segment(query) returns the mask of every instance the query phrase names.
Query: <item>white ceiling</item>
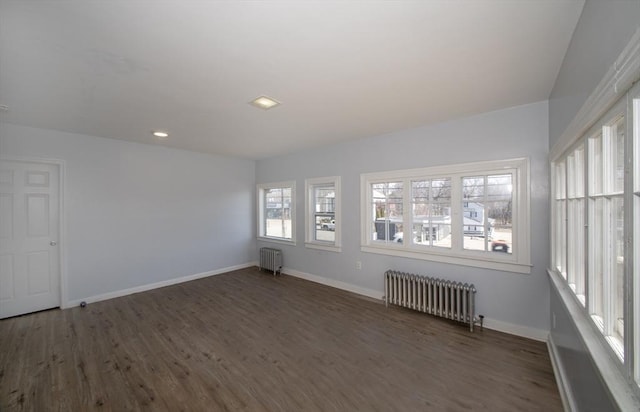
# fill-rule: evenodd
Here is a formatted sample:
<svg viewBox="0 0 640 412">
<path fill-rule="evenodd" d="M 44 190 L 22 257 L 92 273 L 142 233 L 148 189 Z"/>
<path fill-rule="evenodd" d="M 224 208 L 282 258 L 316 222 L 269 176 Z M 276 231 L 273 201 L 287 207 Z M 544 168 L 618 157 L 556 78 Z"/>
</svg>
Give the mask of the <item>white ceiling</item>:
<svg viewBox="0 0 640 412">
<path fill-rule="evenodd" d="M 547 99 L 550 93 L 583 6 L 584 0 L 262 1 L 92 1 L 0 1 L 0 104 L 10 106 L 0 119 L 10 123 L 169 146 L 210 153 L 258 159 L 348 140 L 357 139 Z M 264 93 L 284 103 L 266 112 L 246 103 Z M 171 132 L 167 142 L 159 142 L 150 133 L 153 128 Z"/>
</svg>

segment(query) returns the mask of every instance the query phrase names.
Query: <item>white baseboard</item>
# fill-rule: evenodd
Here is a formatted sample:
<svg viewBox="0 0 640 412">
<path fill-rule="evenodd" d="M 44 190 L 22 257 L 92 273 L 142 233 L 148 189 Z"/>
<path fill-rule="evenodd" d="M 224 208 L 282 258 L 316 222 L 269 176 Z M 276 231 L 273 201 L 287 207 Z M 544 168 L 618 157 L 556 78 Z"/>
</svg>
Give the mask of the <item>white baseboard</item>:
<svg viewBox="0 0 640 412">
<path fill-rule="evenodd" d="M 554 342 L 551 334 L 548 335 L 547 346 L 552 366 L 563 405 L 564 411 L 577 411 L 575 401 L 569 386 L 567 385 L 568 381 L 559 356 L 557 352 L 557 348 Z"/>
<path fill-rule="evenodd" d="M 531 339 L 542 342 L 546 342 L 549 335 L 549 331 L 505 322 L 485 317 L 484 319 L 483 326 L 489 329 Z"/>
<path fill-rule="evenodd" d="M 288 268 L 283 268 L 282 272 L 288 275 L 307 280 L 354 293 L 376 299 L 383 299 L 383 293 L 379 291 L 354 285 L 348 283 L 327 278 L 303 272 Z"/>
<path fill-rule="evenodd" d="M 247 263 L 200 273 L 166 280 L 154 283 L 142 285 L 131 288 L 120 290 L 69 301 L 66 304 L 62 305 L 62 309 L 77 306 L 82 302 L 92 303 L 124 296 L 172 285 L 190 281 L 202 278 L 216 275 L 228 272 L 255 266 L 255 261 Z"/>
<path fill-rule="evenodd" d="M 69 301 L 62 307 L 63 309 L 79 305 L 81 302 L 92 303 L 124 296 L 207 277 L 250 267 L 257 266 L 259 262 L 253 261 L 247 263 L 200 273 L 167 280 L 149 284 L 142 285 L 127 289 L 120 290 Z M 286 267 L 281 271 L 288 275 L 350 292 L 375 299 L 382 300 L 384 296 L 383 292 L 312 274 L 299 271 Z M 545 342 L 548 337 L 548 331 L 523 326 L 500 321 L 488 318 L 484 318 L 484 327 L 494 330 Z"/>
<path fill-rule="evenodd" d="M 289 268 L 283 268 L 283 273 L 296 277 L 347 291 L 372 298 L 381 300 L 385 297 L 383 292 L 350 284 L 345 282 L 335 280 L 299 271 Z M 548 331 L 514 324 L 500 321 L 485 317 L 483 326 L 490 329 L 543 342 L 546 342 L 548 335 Z"/>
</svg>

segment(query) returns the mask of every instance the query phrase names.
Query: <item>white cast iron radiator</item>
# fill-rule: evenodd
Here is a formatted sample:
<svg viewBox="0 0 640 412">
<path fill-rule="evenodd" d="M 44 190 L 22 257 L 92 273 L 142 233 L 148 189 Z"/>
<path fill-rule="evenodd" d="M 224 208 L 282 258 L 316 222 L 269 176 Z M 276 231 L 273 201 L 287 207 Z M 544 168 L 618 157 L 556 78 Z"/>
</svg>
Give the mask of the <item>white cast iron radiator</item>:
<svg viewBox="0 0 640 412">
<path fill-rule="evenodd" d="M 273 272 L 274 276 L 278 273 L 281 273 L 282 267 L 282 254 L 281 250 L 272 248 L 262 247 L 260 250 L 260 270 L 265 269 Z"/>
<path fill-rule="evenodd" d="M 476 290 L 474 285 L 466 284 L 401 272 L 390 270 L 385 272 L 385 305 L 393 304 L 469 324 L 472 333 L 475 322 L 482 322 L 483 315 L 478 321 L 475 317 L 475 305 L 474 301 Z"/>
</svg>

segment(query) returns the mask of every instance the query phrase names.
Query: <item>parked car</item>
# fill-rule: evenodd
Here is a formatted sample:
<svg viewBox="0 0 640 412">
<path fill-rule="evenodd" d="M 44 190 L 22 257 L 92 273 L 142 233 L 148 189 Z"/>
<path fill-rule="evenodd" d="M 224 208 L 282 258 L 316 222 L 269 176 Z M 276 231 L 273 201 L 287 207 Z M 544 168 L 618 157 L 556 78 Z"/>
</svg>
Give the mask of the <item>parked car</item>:
<svg viewBox="0 0 640 412">
<path fill-rule="evenodd" d="M 508 253 L 509 249 L 509 247 L 505 240 L 495 240 L 491 242 L 491 249 L 492 251 Z"/>
<path fill-rule="evenodd" d="M 332 219 L 331 221 L 322 223 L 321 228 L 323 230 L 335 231 L 335 220 Z"/>
</svg>

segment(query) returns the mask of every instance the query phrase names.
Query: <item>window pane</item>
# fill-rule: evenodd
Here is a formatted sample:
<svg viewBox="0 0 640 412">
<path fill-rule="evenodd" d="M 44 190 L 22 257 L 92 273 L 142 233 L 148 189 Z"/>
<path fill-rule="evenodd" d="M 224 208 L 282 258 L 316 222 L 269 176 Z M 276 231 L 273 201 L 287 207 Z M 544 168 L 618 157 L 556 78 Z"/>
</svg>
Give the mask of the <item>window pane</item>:
<svg viewBox="0 0 640 412">
<path fill-rule="evenodd" d="M 330 187 L 316 187 L 314 191 L 315 205 L 315 212 L 326 212 L 335 213 L 335 190 L 332 186 Z"/>
<path fill-rule="evenodd" d="M 291 220 L 291 188 L 273 188 L 265 190 L 265 235 L 271 237 L 276 237 L 288 239 L 292 239 Z"/>
<path fill-rule="evenodd" d="M 584 148 L 582 144 L 575 152 L 575 168 L 574 172 L 575 184 L 575 197 L 585 197 L 584 183 L 585 185 L 584 176 Z"/>
<path fill-rule="evenodd" d="M 372 208 L 374 220 L 373 221 L 373 240 L 403 243 L 403 187 L 402 182 L 387 182 L 385 183 L 376 183 L 371 185 L 372 191 L 372 199 L 373 203 Z"/>
<path fill-rule="evenodd" d="M 575 163 L 575 159 L 573 155 L 569 155 L 567 158 L 567 198 L 571 198 L 575 197 L 575 169 L 576 171 Z"/>
<path fill-rule="evenodd" d="M 612 156 L 612 190 L 619 193 L 624 190 L 624 150 L 625 128 L 625 118 L 621 117 L 618 121 L 616 121 L 612 127 L 612 129 L 614 144 Z"/>
<path fill-rule="evenodd" d="M 489 218 L 491 242 L 490 245 L 490 250 L 494 252 L 513 253 L 512 230 L 512 204 L 511 199 L 507 201 L 495 202 L 488 203 L 488 214 Z"/>
<path fill-rule="evenodd" d="M 488 251 L 513 254 L 512 194 L 513 190 L 511 174 L 467 177 L 463 178 L 463 249 Z"/>
<path fill-rule="evenodd" d="M 617 197 L 612 200 L 612 211 L 611 215 L 612 219 L 611 225 L 613 242 L 612 249 L 613 265 L 611 280 L 612 282 L 611 291 L 614 311 L 613 316 L 613 332 L 615 336 L 622 340 L 624 336 L 624 314 L 623 310 L 624 304 L 624 201 L 622 197 Z"/>
<path fill-rule="evenodd" d="M 313 239 L 317 241 L 330 242 L 335 242 L 335 230 L 336 226 L 335 213 L 335 199 L 336 201 L 335 185 L 325 185 L 319 186 L 313 186 L 312 192 L 313 196 L 315 225 L 314 226 L 314 235 Z"/>
<path fill-rule="evenodd" d="M 589 245 L 590 257 L 590 269 L 591 275 L 590 296 L 592 308 L 592 313 L 602 318 L 604 317 L 604 256 L 605 251 L 604 244 L 604 229 L 603 225 L 604 209 L 604 198 L 597 198 L 591 202 L 590 247 Z"/>
<path fill-rule="evenodd" d="M 557 270 L 566 277 L 566 268 L 563 261 L 565 255 L 564 250 L 566 245 L 564 211 L 565 204 L 564 200 L 566 196 L 565 189 L 565 161 L 556 164 L 554 169 L 555 175 L 555 194 L 554 223 L 553 232 L 554 230 L 554 265 Z"/>
<path fill-rule="evenodd" d="M 315 219 L 315 240 L 331 242 L 335 242 L 335 227 L 336 223 L 333 215 L 316 214 Z"/>
<path fill-rule="evenodd" d="M 451 184 L 450 179 L 434 179 L 432 180 L 412 181 L 412 207 L 413 237 L 412 242 L 419 245 L 451 248 L 451 231 L 450 210 Z"/>
<path fill-rule="evenodd" d="M 478 177 L 467 177 L 463 178 L 463 199 L 468 200 L 484 200 L 485 180 L 485 176 L 480 176 Z"/>
<path fill-rule="evenodd" d="M 566 275 L 565 271 L 565 267 L 563 263 L 563 259 L 564 255 L 563 251 L 566 244 L 565 234 L 564 213 L 564 208 L 565 204 L 563 199 L 556 201 L 554 228 L 555 232 L 555 265 L 557 270 L 562 274 Z"/>
<path fill-rule="evenodd" d="M 573 215 L 575 231 L 574 246 L 574 265 L 576 288 L 576 294 L 581 298 L 580 300 L 584 306 L 585 300 L 585 288 L 586 280 L 584 247 L 585 249 L 585 232 L 584 228 L 585 220 L 585 199 L 576 199 L 574 202 L 574 208 Z"/>
<path fill-rule="evenodd" d="M 590 176 L 590 194 L 593 195 L 601 194 L 603 190 L 603 159 L 602 136 L 600 135 L 590 139 L 590 162 L 589 166 Z"/>
</svg>

